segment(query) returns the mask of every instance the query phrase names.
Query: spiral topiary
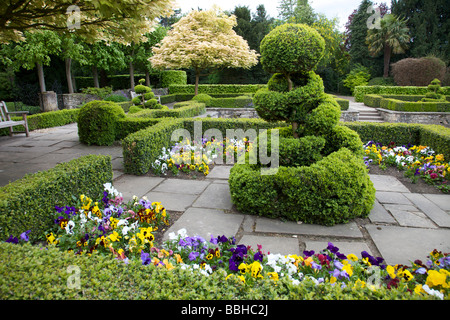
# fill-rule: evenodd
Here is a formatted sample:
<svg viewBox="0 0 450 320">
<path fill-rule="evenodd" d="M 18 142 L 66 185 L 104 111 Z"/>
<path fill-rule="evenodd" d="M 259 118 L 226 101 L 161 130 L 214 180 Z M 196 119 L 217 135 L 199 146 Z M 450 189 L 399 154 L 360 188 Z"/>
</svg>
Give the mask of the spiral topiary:
<svg viewBox="0 0 450 320">
<path fill-rule="evenodd" d="M 267 87 L 256 92 L 253 98 L 255 109 L 260 117 L 268 121 L 285 121 L 292 124 L 289 135 L 284 127 L 280 135 L 278 153 L 280 166 L 274 175 L 261 175 L 260 168 L 269 166 L 261 163 L 253 164 L 237 164 L 231 169 L 229 181 L 231 196 L 238 210 L 245 213 L 327 225 L 346 222 L 351 218 L 368 216 L 375 199 L 375 190 L 362 160 L 363 144 L 357 133 L 345 127 L 338 125 L 341 113 L 339 105 L 333 97 L 324 93 L 323 81 L 314 71 L 324 52 L 324 41 L 318 32 L 309 26 L 298 24 L 286 24 L 273 29 L 261 42 L 261 64 L 265 70 L 274 74 L 269 81 Z M 261 139 L 262 135 L 257 142 L 258 149 L 270 150 L 271 139 Z"/>
</svg>

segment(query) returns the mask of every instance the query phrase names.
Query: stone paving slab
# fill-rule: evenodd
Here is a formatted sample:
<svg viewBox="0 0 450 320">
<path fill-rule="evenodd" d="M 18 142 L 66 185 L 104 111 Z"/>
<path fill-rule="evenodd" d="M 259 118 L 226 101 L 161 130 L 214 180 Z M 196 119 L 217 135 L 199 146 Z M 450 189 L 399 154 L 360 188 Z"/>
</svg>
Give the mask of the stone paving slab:
<svg viewBox="0 0 450 320">
<path fill-rule="evenodd" d="M 231 200 L 231 196 L 230 191 L 228 184 L 210 184 L 202 194 L 198 198 L 193 204 L 194 207 L 211 208 L 221 209 L 225 209 L 232 210 L 233 204 Z"/>
<path fill-rule="evenodd" d="M 443 252 L 450 252 L 450 230 L 442 229 L 435 229 L 413 228 L 393 226 L 383 226 L 367 225 L 366 228 L 378 249 L 381 254 L 388 264 L 398 264 L 411 265 L 410 259 L 420 259 L 425 263 L 426 257 L 434 248 Z"/>
<path fill-rule="evenodd" d="M 378 191 L 383 191 L 400 192 L 409 193 L 410 191 L 396 178 L 391 176 L 381 175 L 377 175 L 369 174 L 369 176 L 374 185 L 375 189 Z"/>
<path fill-rule="evenodd" d="M 145 195 L 150 201 L 155 202 L 153 201 L 160 202 L 167 210 L 178 211 L 184 211 L 193 204 L 197 197 L 197 195 L 187 194 L 176 193 L 164 192 L 153 192 L 153 191 L 146 194 Z"/>
<path fill-rule="evenodd" d="M 410 227 L 427 228 L 437 228 L 434 223 L 429 220 L 426 215 L 421 212 L 417 211 L 410 211 L 394 209 L 389 209 L 391 213 L 398 222 L 400 226 Z"/>
<path fill-rule="evenodd" d="M 378 201 L 379 200 L 375 200 L 374 205 L 372 209 L 368 218 L 373 223 L 380 223 L 395 224 L 396 220 L 389 213 Z"/>
<path fill-rule="evenodd" d="M 362 238 L 363 236 L 355 222 L 350 222 L 347 224 L 341 224 L 333 226 L 326 226 L 307 224 L 299 224 L 290 221 L 284 222 L 278 219 L 272 219 L 260 217 L 256 217 L 256 222 L 255 231 L 260 232 L 289 234 L 306 235 L 333 236 L 352 238 Z"/>
<path fill-rule="evenodd" d="M 445 211 L 450 212 L 450 194 L 423 194 L 424 198 L 425 197 L 436 205 L 441 209 Z"/>
<path fill-rule="evenodd" d="M 376 198 L 380 203 L 385 204 L 387 203 L 392 204 L 401 204 L 410 205 L 412 204 L 410 200 L 409 201 L 403 193 L 396 192 L 376 191 Z"/>
<path fill-rule="evenodd" d="M 339 252 L 346 255 L 353 254 L 360 258 L 361 258 L 361 252 L 365 251 L 372 255 L 374 255 L 369 248 L 365 242 L 361 241 L 354 242 L 342 241 L 332 241 L 333 245 L 339 248 Z M 327 248 L 329 242 L 321 241 L 305 241 L 306 249 L 304 250 L 314 250 L 316 254 Z"/>
<path fill-rule="evenodd" d="M 128 175 L 124 174 L 114 181 L 114 186 L 118 191 L 122 193 L 125 202 L 131 200 L 134 195 L 140 198 L 146 194 L 152 189 L 164 180 L 163 178 L 155 177 L 138 176 Z"/>
<path fill-rule="evenodd" d="M 224 235 L 228 237 L 235 236 L 245 216 L 241 214 L 229 214 L 219 209 L 214 209 L 196 208 L 190 207 L 186 211 L 166 232 L 164 236 L 164 240 L 168 239 L 168 234 L 172 232 L 176 234 L 178 230 L 185 228 L 189 236 L 199 235 L 209 241 L 212 234 L 215 238 L 220 235 Z"/>
<path fill-rule="evenodd" d="M 232 167 L 233 166 L 223 165 L 216 165 L 210 172 L 206 177 L 206 179 L 223 179 L 227 180 L 229 177 L 230 171 Z"/>
<path fill-rule="evenodd" d="M 441 209 L 435 204 L 429 200 L 421 194 L 404 194 L 412 202 L 424 213 L 439 226 L 442 227 L 450 228 L 450 215 Z"/>
<path fill-rule="evenodd" d="M 194 180 L 176 179 L 166 179 L 160 184 L 155 188 L 151 191 L 162 192 L 166 192 L 186 194 L 190 194 L 197 195 L 203 192 L 206 188 L 211 182 L 209 181 L 198 181 Z"/>
<path fill-rule="evenodd" d="M 242 244 L 249 245 L 256 250 L 258 245 L 262 245 L 262 250 L 266 253 L 279 254 L 286 255 L 290 254 L 294 254 L 301 255 L 298 239 L 297 238 L 281 237 L 270 236 L 250 235 L 243 235 L 238 244 Z"/>
</svg>

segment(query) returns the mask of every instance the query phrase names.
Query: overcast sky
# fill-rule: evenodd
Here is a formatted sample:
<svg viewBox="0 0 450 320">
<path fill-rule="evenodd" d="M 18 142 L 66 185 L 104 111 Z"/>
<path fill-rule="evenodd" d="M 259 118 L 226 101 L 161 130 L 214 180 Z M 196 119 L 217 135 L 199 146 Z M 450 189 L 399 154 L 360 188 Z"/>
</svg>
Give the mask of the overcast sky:
<svg viewBox="0 0 450 320">
<path fill-rule="evenodd" d="M 220 1 L 216 0 L 176 0 L 179 8 L 181 8 L 183 13 L 187 13 L 192 9 L 202 8 L 200 9 L 209 9 L 213 4 L 217 4 L 221 9 L 231 11 L 238 5 L 248 6 L 252 13 L 256 13 L 256 7 L 261 4 L 263 4 L 269 16 L 276 18 L 278 17 L 278 8 L 280 1 L 278 0 L 225 0 Z M 347 21 L 348 17 L 353 11 L 355 9 L 357 9 L 362 0 L 312 0 L 308 1 L 316 12 L 325 14 L 329 18 L 339 18 L 340 29 L 343 30 L 343 27 Z"/>
</svg>

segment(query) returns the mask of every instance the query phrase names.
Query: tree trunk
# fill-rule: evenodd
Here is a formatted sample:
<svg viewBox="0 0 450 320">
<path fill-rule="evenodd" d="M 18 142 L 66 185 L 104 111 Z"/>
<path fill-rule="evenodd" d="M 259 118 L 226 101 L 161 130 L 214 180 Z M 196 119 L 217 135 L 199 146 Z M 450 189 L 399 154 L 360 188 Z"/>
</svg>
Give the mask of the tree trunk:
<svg viewBox="0 0 450 320">
<path fill-rule="evenodd" d="M 293 137 L 295 138 L 299 138 L 297 131 L 298 127 L 298 123 L 295 121 L 293 121 L 292 124 Z M 289 74 L 285 74 L 286 80 L 287 78 L 288 86 L 288 91 L 291 91 L 293 88 L 293 84 Z M 294 119 L 296 115 L 296 111 L 294 109 L 293 114 Z"/>
<path fill-rule="evenodd" d="M 384 73 L 383 77 L 386 78 L 390 77 L 389 76 L 390 60 L 392 50 L 390 46 L 386 44 L 385 43 L 384 52 Z"/>
<path fill-rule="evenodd" d="M 42 93 L 46 92 L 46 89 L 44 76 L 43 65 L 39 63 L 36 63 L 37 70 L 39 82 L 40 88 L 40 92 Z"/>
<path fill-rule="evenodd" d="M 70 58 L 66 58 L 65 61 L 65 66 L 66 76 L 68 88 L 69 95 L 70 94 L 74 93 L 72 80 L 71 73 L 71 63 L 72 59 Z"/>
<path fill-rule="evenodd" d="M 134 51 L 134 43 L 131 44 L 131 45 L 133 49 L 132 50 L 130 56 L 129 68 L 130 76 L 130 80 L 131 90 L 134 90 L 135 85 L 134 76 L 134 67 L 133 63 Z"/>
<path fill-rule="evenodd" d="M 98 88 L 100 87 L 99 84 L 98 71 L 97 66 L 93 65 L 95 66 L 92 66 L 93 77 L 94 83 L 94 87 Z"/>
<path fill-rule="evenodd" d="M 131 90 L 134 90 L 135 85 L 134 76 L 134 67 L 132 62 L 130 60 L 129 66 L 130 80 Z"/>
<path fill-rule="evenodd" d="M 148 70 L 145 72 L 146 86 L 150 87 L 150 75 Z"/>
<path fill-rule="evenodd" d="M 195 97 L 198 93 L 198 87 L 199 83 L 200 71 L 197 71 L 196 69 L 195 78 Z"/>
</svg>

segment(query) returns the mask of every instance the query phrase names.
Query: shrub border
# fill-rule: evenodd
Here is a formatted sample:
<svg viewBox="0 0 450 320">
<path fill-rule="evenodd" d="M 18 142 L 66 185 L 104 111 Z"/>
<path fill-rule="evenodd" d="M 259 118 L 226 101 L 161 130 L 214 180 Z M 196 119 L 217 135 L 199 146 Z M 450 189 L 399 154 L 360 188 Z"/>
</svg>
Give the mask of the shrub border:
<svg viewBox="0 0 450 320">
<path fill-rule="evenodd" d="M 70 161 L 58 164 L 53 168 L 46 171 L 26 175 L 22 178 L 0 188 L 0 238 L 5 239 L 11 234 L 17 235 L 27 230 L 31 229 L 30 238 L 39 240 L 52 224 L 55 205 L 63 206 L 75 204 L 72 196 L 84 194 L 94 199 L 102 197 L 104 183 L 112 182 L 113 176 L 111 157 L 103 155 L 87 155 Z"/>
<path fill-rule="evenodd" d="M 355 102 L 363 102 L 365 94 L 379 94 L 386 95 L 390 94 L 395 95 L 425 95 L 428 91 L 428 87 L 400 86 L 356 86 L 354 92 Z M 444 95 L 450 95 L 450 86 L 442 87 L 444 91 Z"/>
</svg>

